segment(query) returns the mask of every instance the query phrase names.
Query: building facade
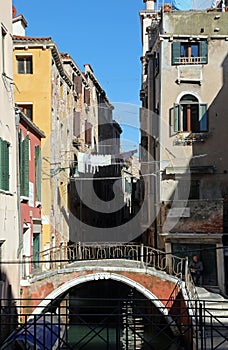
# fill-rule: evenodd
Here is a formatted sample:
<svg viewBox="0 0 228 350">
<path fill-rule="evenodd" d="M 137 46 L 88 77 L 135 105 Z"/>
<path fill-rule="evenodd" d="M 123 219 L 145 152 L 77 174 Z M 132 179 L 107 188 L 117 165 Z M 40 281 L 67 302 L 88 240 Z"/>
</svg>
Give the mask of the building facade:
<svg viewBox="0 0 228 350">
<path fill-rule="evenodd" d="M 19 265 L 15 264 L 2 264 L 3 261 L 11 261 L 16 262 L 20 256 L 22 244 L 22 234 L 18 219 L 18 210 L 20 203 L 18 194 L 17 179 L 18 164 L 17 163 L 16 122 L 14 106 L 13 87 L 13 63 L 12 28 L 12 2 L 7 0 L 0 3 L 0 16 L 1 30 L 0 35 L 1 39 L 0 52 L 0 71 L 1 75 L 0 88 L 0 96 L 1 100 L 0 111 L 0 224 L 1 228 L 0 233 L 0 257 L 1 261 L 0 270 L 0 282 L 1 314 L 5 307 L 13 312 L 13 307 L 15 307 L 15 299 L 19 297 Z M 2 327 L 1 330 L 0 339 L 6 335 L 9 330 Z"/>
<path fill-rule="evenodd" d="M 64 69 L 58 49 L 54 42 L 49 38 L 36 38 L 26 37 L 22 29 L 25 28 L 23 16 L 16 16 L 12 22 L 18 26 L 14 28 L 14 55 L 15 101 L 22 112 L 41 129 L 45 132 L 46 138 L 42 140 L 42 178 L 41 193 L 42 201 L 41 205 L 42 209 L 42 231 L 41 250 L 47 249 L 65 239 L 60 232 L 65 232 L 60 228 L 64 227 L 64 223 L 65 219 L 59 214 L 58 205 L 58 193 L 57 188 L 60 184 L 59 175 L 60 169 L 66 166 L 67 160 L 62 150 L 67 153 L 69 149 L 68 125 L 72 110 L 70 92 L 72 83 Z M 60 156 L 64 160 L 61 164 Z M 18 22 L 21 22 L 20 31 Z"/>
<path fill-rule="evenodd" d="M 41 199 L 41 163 L 42 159 L 41 154 L 41 139 L 45 137 L 44 133 L 25 115 L 24 115 L 18 107 L 15 112 L 19 115 L 18 135 L 18 139 L 20 183 L 20 189 L 21 229 L 23 233 L 23 242 L 22 255 L 26 263 L 23 267 L 27 270 L 22 272 L 26 275 L 29 275 L 40 267 L 40 254 L 42 238 L 41 207 L 42 200 Z M 31 256 L 33 256 L 32 265 L 27 262 Z"/>
<path fill-rule="evenodd" d="M 154 10 L 154 1 L 147 0 L 145 11 L 141 11 L 142 35 L 144 50 L 142 60 L 142 82 L 141 97 L 142 103 L 141 124 L 148 133 L 142 136 L 148 158 L 149 153 L 151 166 L 148 170 L 155 175 L 151 184 L 152 192 L 148 208 L 150 214 L 156 209 L 156 218 L 148 231 L 156 242 L 157 246 L 181 256 L 190 256 L 198 254 L 204 265 L 204 285 L 218 285 L 222 292 L 227 292 L 227 256 L 224 247 L 227 243 L 227 205 L 228 183 L 227 172 L 228 160 L 225 147 L 227 120 L 227 105 L 225 99 L 227 92 L 228 54 L 228 33 L 227 29 L 228 13 L 217 9 L 203 9 L 199 11 L 176 11 Z"/>
</svg>

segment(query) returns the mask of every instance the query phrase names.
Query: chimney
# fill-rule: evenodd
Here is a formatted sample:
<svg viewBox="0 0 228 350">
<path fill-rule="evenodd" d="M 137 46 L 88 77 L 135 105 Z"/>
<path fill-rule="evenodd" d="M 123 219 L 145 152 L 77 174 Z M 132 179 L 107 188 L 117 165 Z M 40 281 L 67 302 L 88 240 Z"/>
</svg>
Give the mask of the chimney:
<svg viewBox="0 0 228 350">
<path fill-rule="evenodd" d="M 12 14 L 13 20 L 12 18 L 13 28 L 13 35 L 25 36 L 25 31 L 27 26 L 27 22 L 22 14 L 17 15 L 17 12 L 15 7 L 13 5 L 12 10 Z"/>
<path fill-rule="evenodd" d="M 155 8 L 154 4 L 156 0 L 143 0 L 144 2 L 145 4 L 146 2 L 146 10 L 154 10 L 154 6 Z"/>
</svg>

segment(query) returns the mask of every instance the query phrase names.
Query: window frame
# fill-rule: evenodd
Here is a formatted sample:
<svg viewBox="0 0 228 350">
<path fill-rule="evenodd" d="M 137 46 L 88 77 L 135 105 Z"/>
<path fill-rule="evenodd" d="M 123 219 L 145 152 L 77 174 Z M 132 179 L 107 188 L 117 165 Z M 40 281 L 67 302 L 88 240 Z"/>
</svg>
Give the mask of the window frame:
<svg viewBox="0 0 228 350">
<path fill-rule="evenodd" d="M 172 43 L 171 50 L 171 61 L 172 65 L 186 65 L 186 64 L 190 65 L 207 64 L 208 62 L 208 44 L 206 40 L 202 40 L 200 41 L 176 41 Z M 198 58 L 197 56 L 191 57 L 188 56 L 184 57 L 181 56 L 181 46 L 185 45 L 189 47 L 190 48 L 191 46 L 198 45 L 199 49 L 198 50 L 199 54 Z"/>
<path fill-rule="evenodd" d="M 190 132 L 195 134 L 200 133 L 207 133 L 209 130 L 209 125 L 208 108 L 207 104 L 203 103 L 200 103 L 197 98 L 197 100 L 192 100 L 187 101 L 183 99 L 187 94 L 182 97 L 182 99 L 178 102 L 180 103 L 175 103 L 173 109 L 173 121 L 172 123 L 174 132 Z M 192 128 L 189 129 L 191 130 L 185 130 L 183 129 L 184 121 L 184 117 L 188 118 L 184 114 L 184 110 L 182 109 L 184 105 L 197 106 L 198 106 L 198 114 L 199 130 L 192 130 Z M 193 125 L 193 121 L 192 120 L 193 116 L 191 113 L 190 118 L 191 116 L 190 122 L 191 126 Z M 194 94 L 192 96 L 195 98 Z"/>
<path fill-rule="evenodd" d="M 16 55 L 17 67 L 17 74 L 32 75 L 33 73 L 33 58 L 32 54 L 28 54 L 30 55 Z M 19 63 L 24 63 L 21 66 L 21 71 L 20 71 Z M 28 66 L 28 62 L 30 62 L 30 67 Z"/>
<path fill-rule="evenodd" d="M 33 121 L 33 104 L 31 103 L 17 103 L 17 106 L 26 117 L 32 121 Z M 26 112 L 29 111 L 29 113 Z"/>
</svg>

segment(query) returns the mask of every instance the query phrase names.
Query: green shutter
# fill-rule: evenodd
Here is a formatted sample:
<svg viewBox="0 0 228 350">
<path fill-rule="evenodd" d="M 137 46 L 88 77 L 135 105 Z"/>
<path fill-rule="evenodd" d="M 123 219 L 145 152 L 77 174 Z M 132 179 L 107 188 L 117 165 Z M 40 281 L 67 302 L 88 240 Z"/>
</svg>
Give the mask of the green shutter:
<svg viewBox="0 0 228 350">
<path fill-rule="evenodd" d="M 18 136 L 19 150 L 19 165 L 20 181 L 20 195 L 23 195 L 23 146 L 22 135 L 22 131 L 21 128 Z"/>
<path fill-rule="evenodd" d="M 208 118 L 207 105 L 205 104 L 200 104 L 199 107 L 199 116 L 200 128 L 200 132 L 203 132 L 208 131 Z"/>
<path fill-rule="evenodd" d="M 27 135 L 23 142 L 22 161 L 22 189 L 21 194 L 26 197 L 29 197 L 29 138 Z"/>
<path fill-rule="evenodd" d="M 9 145 L 7 141 L 3 141 L 0 137 L 0 189 L 7 191 L 9 190 Z"/>
<path fill-rule="evenodd" d="M 204 64 L 207 64 L 208 62 L 208 43 L 205 41 L 201 41 L 200 44 L 200 57 L 202 57 L 202 61 L 200 61 Z"/>
<path fill-rule="evenodd" d="M 4 156 L 3 156 L 4 174 L 4 178 L 3 176 L 4 182 L 4 190 L 8 191 L 9 189 L 9 145 L 7 141 L 3 141 L 3 147 L 4 151 L 3 152 Z"/>
<path fill-rule="evenodd" d="M 33 268 L 35 269 L 39 267 L 40 253 L 39 255 L 40 251 L 40 234 L 38 233 L 34 233 L 33 236 Z"/>
<path fill-rule="evenodd" d="M 172 65 L 176 65 L 180 63 L 178 58 L 180 57 L 180 42 L 173 42 L 172 45 Z"/>
<path fill-rule="evenodd" d="M 39 146 L 35 146 L 35 176 L 36 194 L 36 201 L 40 202 L 41 200 L 41 151 Z"/>
<path fill-rule="evenodd" d="M 175 104 L 174 107 L 174 112 L 173 110 L 174 116 L 174 121 L 173 125 L 174 129 L 174 132 L 176 132 L 180 131 L 180 119 L 179 104 Z"/>
<path fill-rule="evenodd" d="M 3 189 L 3 141 L 0 137 L 0 189 Z"/>
</svg>

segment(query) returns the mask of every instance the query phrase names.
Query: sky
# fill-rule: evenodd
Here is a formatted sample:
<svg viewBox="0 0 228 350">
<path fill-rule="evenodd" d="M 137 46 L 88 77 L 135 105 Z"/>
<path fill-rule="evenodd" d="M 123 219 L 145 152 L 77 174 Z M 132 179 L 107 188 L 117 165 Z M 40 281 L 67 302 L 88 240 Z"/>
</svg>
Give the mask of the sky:
<svg viewBox="0 0 228 350">
<path fill-rule="evenodd" d="M 138 133 L 139 122 L 138 109 L 140 105 L 139 97 L 141 74 L 141 69 L 140 56 L 142 55 L 140 22 L 139 11 L 146 7 L 142 0 L 69 0 L 65 1 L 53 0 L 13 0 L 13 4 L 16 8 L 18 14 L 23 14 L 28 23 L 26 31 L 26 35 L 30 36 L 45 37 L 51 36 L 53 41 L 56 43 L 60 52 L 68 52 L 83 71 L 83 64 L 89 63 L 93 67 L 95 75 L 112 103 L 119 105 L 115 111 L 114 116 L 120 123 L 123 129 L 122 140 L 122 145 L 123 149 L 132 149 L 139 139 L 139 131 Z"/>
</svg>

